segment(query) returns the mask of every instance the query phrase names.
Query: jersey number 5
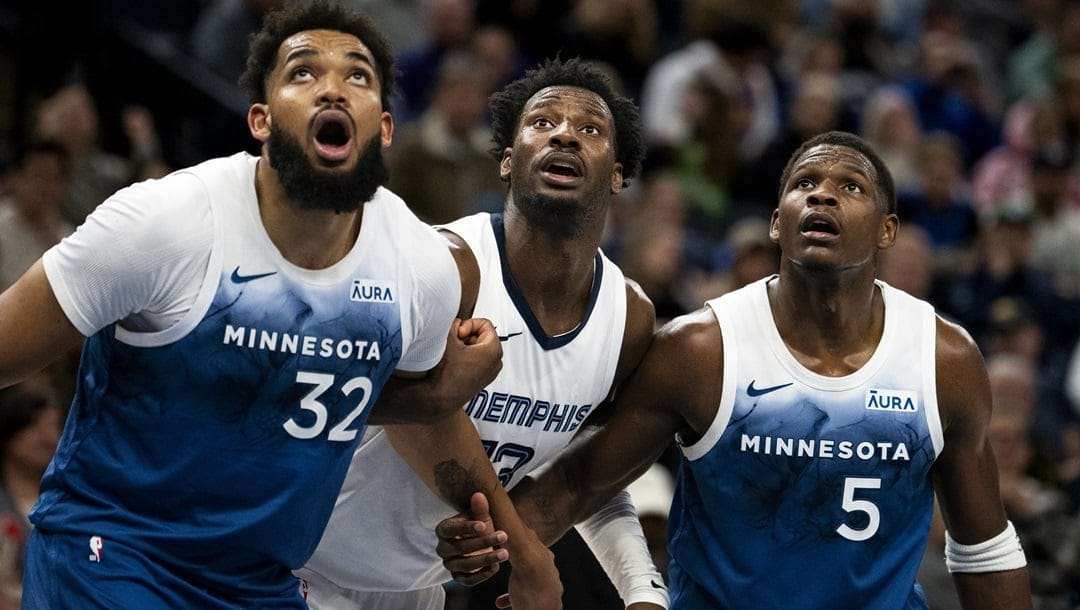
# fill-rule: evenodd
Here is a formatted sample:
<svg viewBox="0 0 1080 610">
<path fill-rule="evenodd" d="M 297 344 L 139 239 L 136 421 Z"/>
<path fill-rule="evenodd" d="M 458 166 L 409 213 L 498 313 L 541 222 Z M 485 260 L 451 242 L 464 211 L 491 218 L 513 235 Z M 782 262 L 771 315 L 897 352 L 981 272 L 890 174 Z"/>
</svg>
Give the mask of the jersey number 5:
<svg viewBox="0 0 1080 610">
<path fill-rule="evenodd" d="M 283 424 L 284 429 L 292 436 L 299 439 L 312 439 L 321 434 L 328 424 L 328 411 L 319 398 L 334 385 L 335 379 L 334 375 L 297 371 L 297 383 L 311 384 L 316 386 L 300 400 L 300 408 L 314 413 L 314 422 L 309 426 L 303 426 L 291 418 Z M 341 388 L 341 392 L 348 396 L 357 390 L 361 390 L 363 394 L 358 404 L 347 416 L 331 428 L 328 435 L 329 441 L 351 441 L 356 438 L 358 431 L 346 429 L 361 415 L 370 400 L 373 386 L 370 379 L 366 377 L 356 377 L 347 381 Z"/>
<path fill-rule="evenodd" d="M 880 527 L 880 512 L 878 506 L 869 500 L 855 499 L 855 491 L 861 489 L 881 489 L 881 478 L 845 477 L 842 504 L 843 509 L 848 512 L 861 512 L 866 514 L 869 522 L 863 529 L 852 528 L 846 523 L 839 526 L 836 531 L 845 538 L 854 541 L 864 541 L 872 537 Z"/>
</svg>

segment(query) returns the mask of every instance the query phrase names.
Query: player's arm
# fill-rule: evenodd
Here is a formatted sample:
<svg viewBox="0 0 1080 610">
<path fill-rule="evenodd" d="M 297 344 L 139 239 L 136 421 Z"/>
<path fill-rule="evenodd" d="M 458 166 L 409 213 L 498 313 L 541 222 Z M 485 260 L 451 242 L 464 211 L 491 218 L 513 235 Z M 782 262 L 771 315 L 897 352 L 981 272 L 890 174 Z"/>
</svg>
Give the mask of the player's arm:
<svg viewBox="0 0 1080 610">
<path fill-rule="evenodd" d="M 459 322 L 455 321 L 447 339 L 446 352 L 437 366 L 429 371 L 417 373 L 396 371 L 385 387 L 379 400 L 374 406 L 368 420 L 370 425 L 382 425 L 402 423 L 427 423 L 436 422 L 459 411 L 469 399 L 495 378 L 501 368 L 501 346 L 496 354 L 491 350 L 497 346 L 472 345 L 468 343 L 471 327 L 460 333 Z M 461 294 L 458 315 L 459 320 L 471 318 L 479 288 L 479 267 L 470 248 L 457 234 L 444 230 L 440 230 L 457 267 L 461 283 Z"/>
<path fill-rule="evenodd" d="M 640 366 L 620 390 L 611 417 L 594 436 L 574 444 L 534 480 L 527 477 L 512 490 L 520 514 L 546 544 L 555 542 L 573 525 L 592 514 L 611 497 L 644 472 L 678 433 L 692 441 L 710 425 L 719 401 L 722 372 L 722 345 L 719 328 L 709 308 L 672 320 L 657 333 Z M 498 542 L 498 534 L 477 514 L 475 498 L 469 517 L 452 517 L 437 525 L 438 551 L 445 565 L 460 583 L 473 585 L 490 575 L 497 554 L 485 550 Z"/>
<path fill-rule="evenodd" d="M 575 527 L 614 586 L 627 608 L 631 610 L 662 610 L 668 607 L 669 599 L 663 578 L 654 563 L 639 520 L 629 494 L 624 490 L 620 491 L 594 514 Z M 616 407 L 611 403 L 620 386 L 639 365 L 652 340 L 655 326 L 655 310 L 650 300 L 637 283 L 627 277 L 626 282 L 627 312 L 622 344 L 609 399 L 590 418 L 589 424 L 574 442 L 582 442 L 596 430 L 592 422 L 602 423 Z"/>
<path fill-rule="evenodd" d="M 992 410 L 989 382 L 980 352 L 970 336 L 961 328 L 939 319 L 937 323 L 936 369 L 938 400 L 944 432 L 944 447 L 932 470 L 933 481 L 948 533 L 946 553 L 948 565 L 964 609 L 1030 609 L 1032 603 L 1026 564 L 1019 540 L 1007 520 L 999 492 L 997 466 L 986 434 Z"/>
<path fill-rule="evenodd" d="M 428 486 L 450 504 L 461 510 L 468 510 L 470 497 L 477 491 L 490 500 L 490 513 L 494 526 L 504 532 L 505 550 L 500 553 L 499 561 L 506 559 L 508 550 L 513 568 L 509 588 L 517 609 L 544 608 L 561 608 L 562 588 L 552 553 L 522 520 L 498 479 L 484 450 L 475 427 L 464 410 L 459 406 L 454 414 L 433 425 L 392 425 L 385 429 L 395 449 Z M 484 331 L 490 335 L 483 340 L 499 342 L 494 329 L 489 323 Z"/>
<path fill-rule="evenodd" d="M 70 322 L 60 306 L 47 278 L 40 259 L 14 284 L 0 295 L 0 343 L 3 347 L 0 351 L 0 387 L 10 385 L 43 368 L 62 355 L 79 346 L 84 337 Z"/>
</svg>

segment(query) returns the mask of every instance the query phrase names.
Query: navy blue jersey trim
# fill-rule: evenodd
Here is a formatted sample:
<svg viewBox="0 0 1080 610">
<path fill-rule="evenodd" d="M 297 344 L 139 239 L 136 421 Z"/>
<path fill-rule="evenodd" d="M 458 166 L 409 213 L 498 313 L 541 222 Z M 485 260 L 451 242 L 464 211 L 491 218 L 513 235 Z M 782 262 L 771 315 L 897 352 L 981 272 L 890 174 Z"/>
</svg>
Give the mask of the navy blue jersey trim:
<svg viewBox="0 0 1080 610">
<path fill-rule="evenodd" d="M 599 250 L 594 257 L 594 276 L 589 298 L 582 321 L 573 331 L 554 337 L 547 334 L 532 311 L 524 295 L 512 277 L 506 255 L 505 234 L 502 213 L 492 213 L 489 217 L 498 248 L 504 285 L 510 298 L 538 344 L 545 350 L 555 349 L 567 345 L 578 335 L 588 322 L 598 299 L 603 277 L 603 263 Z"/>
</svg>

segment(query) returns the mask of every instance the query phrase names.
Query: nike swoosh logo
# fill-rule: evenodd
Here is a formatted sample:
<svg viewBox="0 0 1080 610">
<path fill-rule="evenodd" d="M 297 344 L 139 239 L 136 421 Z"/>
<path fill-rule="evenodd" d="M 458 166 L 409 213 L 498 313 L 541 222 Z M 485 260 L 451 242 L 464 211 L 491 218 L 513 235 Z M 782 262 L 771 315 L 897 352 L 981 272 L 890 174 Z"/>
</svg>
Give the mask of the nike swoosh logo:
<svg viewBox="0 0 1080 610">
<path fill-rule="evenodd" d="M 756 380 L 752 380 L 747 389 L 748 396 L 753 397 L 757 397 L 779 390 L 794 384 L 792 382 L 764 388 L 755 388 L 754 384 Z"/>
<path fill-rule="evenodd" d="M 519 331 L 520 332 L 510 333 L 506 335 L 499 335 L 498 337 L 500 341 L 504 342 L 513 337 L 523 334 L 523 333 Z"/>
<path fill-rule="evenodd" d="M 231 280 L 233 283 L 240 284 L 277 274 L 276 271 L 258 274 L 248 275 L 241 275 L 239 272 L 239 266 L 231 273 Z"/>
<path fill-rule="evenodd" d="M 650 579 L 650 583 L 653 588 L 662 590 L 666 589 L 663 585 L 658 583 L 654 580 Z"/>
</svg>

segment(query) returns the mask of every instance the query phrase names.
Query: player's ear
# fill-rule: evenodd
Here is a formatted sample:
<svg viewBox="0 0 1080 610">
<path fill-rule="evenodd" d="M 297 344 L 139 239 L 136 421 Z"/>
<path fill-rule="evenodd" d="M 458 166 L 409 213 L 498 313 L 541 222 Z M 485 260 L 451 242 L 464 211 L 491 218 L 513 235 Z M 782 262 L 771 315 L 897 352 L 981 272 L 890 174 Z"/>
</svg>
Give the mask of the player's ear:
<svg viewBox="0 0 1080 610">
<path fill-rule="evenodd" d="M 899 221 L 896 214 L 887 214 L 882 224 L 879 236 L 878 248 L 883 249 L 891 247 L 895 240 L 899 225 Z"/>
<path fill-rule="evenodd" d="M 511 161 L 512 149 L 508 146 L 503 152 L 502 160 L 500 161 L 499 172 L 500 179 L 507 182 L 510 180 L 511 166 Z"/>
<path fill-rule="evenodd" d="M 611 193 L 616 194 L 620 192 L 622 188 L 624 180 L 623 179 L 623 167 L 621 163 L 615 163 L 611 179 Z"/>
<path fill-rule="evenodd" d="M 773 243 L 779 243 L 780 234 L 779 219 L 779 212 L 778 208 L 773 210 L 770 222 L 769 235 L 770 238 Z"/>
<path fill-rule="evenodd" d="M 394 125 L 392 115 L 388 112 L 383 112 L 380 121 L 380 136 L 382 147 L 385 148 L 391 145 L 394 129 Z"/>
<path fill-rule="evenodd" d="M 250 106 L 248 111 L 247 118 L 250 134 L 257 140 L 261 142 L 265 142 L 269 139 L 270 133 L 271 119 L 268 105 L 263 103 L 255 103 Z"/>
</svg>

